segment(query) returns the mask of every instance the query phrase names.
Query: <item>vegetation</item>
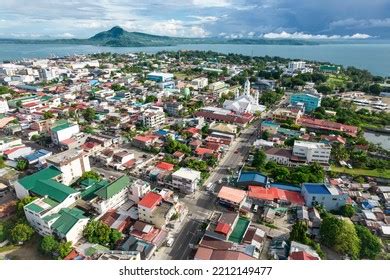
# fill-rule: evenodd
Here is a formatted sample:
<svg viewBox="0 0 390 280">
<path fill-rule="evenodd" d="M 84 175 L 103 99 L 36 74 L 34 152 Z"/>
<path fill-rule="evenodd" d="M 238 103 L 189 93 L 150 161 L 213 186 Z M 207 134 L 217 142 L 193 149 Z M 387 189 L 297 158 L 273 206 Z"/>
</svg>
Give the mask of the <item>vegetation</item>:
<svg viewBox="0 0 390 280">
<path fill-rule="evenodd" d="M 86 238 L 88 242 L 94 243 L 113 248 L 118 240 L 122 238 L 122 234 L 118 231 L 116 229 L 112 229 L 108 226 L 100 221 L 90 221 L 85 228 L 83 234 L 85 238 Z"/>
<path fill-rule="evenodd" d="M 20 171 L 24 171 L 28 169 L 29 165 L 29 162 L 25 159 L 20 159 L 17 161 L 16 168 L 16 169 Z"/>
<path fill-rule="evenodd" d="M 23 243 L 27 241 L 33 236 L 34 232 L 33 228 L 28 225 L 24 223 L 19 223 L 15 225 L 15 226 L 10 232 L 10 237 L 13 242 L 18 244 L 19 243 Z"/>
<path fill-rule="evenodd" d="M 100 181 L 102 178 L 97 172 L 93 171 L 86 171 L 88 172 L 84 172 L 82 176 L 80 177 L 79 181 L 82 181 L 86 179 L 92 179 L 98 181 Z"/>
<path fill-rule="evenodd" d="M 360 225 L 356 225 L 355 227 L 357 235 L 360 240 L 361 247 L 360 254 L 360 258 L 363 259 L 374 259 L 378 256 L 382 249 L 382 244 L 379 238 L 373 234 L 365 227 Z"/>
<path fill-rule="evenodd" d="M 93 108 L 86 108 L 88 109 L 84 110 L 82 114 L 84 119 L 88 122 L 92 122 L 95 119 L 96 115 L 96 110 Z"/>
<path fill-rule="evenodd" d="M 50 119 L 54 117 L 54 114 L 53 113 L 49 111 L 45 111 L 43 115 L 44 119 L 47 120 L 45 119 Z"/>
<path fill-rule="evenodd" d="M 378 177 L 383 178 L 390 179 L 390 171 L 388 168 L 387 170 L 383 169 L 370 169 L 356 168 L 350 169 L 346 167 L 341 167 L 333 166 L 332 164 L 331 168 L 332 172 L 347 174 L 353 176 L 361 176 Z"/>
<path fill-rule="evenodd" d="M 361 243 L 358 236 L 354 226 L 352 223 L 327 213 L 323 219 L 320 229 L 320 237 L 321 243 L 330 248 L 341 254 L 346 255 L 353 259 L 358 259 L 360 254 Z"/>
<path fill-rule="evenodd" d="M 166 153 L 172 154 L 177 151 L 179 151 L 187 155 L 191 153 L 191 149 L 185 144 L 181 143 L 178 141 L 169 136 L 165 144 L 164 149 Z"/>
<path fill-rule="evenodd" d="M 345 217 L 351 218 L 355 213 L 355 210 L 353 206 L 349 204 L 347 204 L 343 206 L 340 209 L 340 214 Z"/>
<path fill-rule="evenodd" d="M 16 216 L 20 219 L 25 219 L 24 206 L 25 206 L 30 203 L 36 199 L 36 197 L 26 196 L 17 202 L 16 207 Z"/>
<path fill-rule="evenodd" d="M 294 241 L 307 245 L 311 246 L 317 253 L 320 257 L 320 258 L 324 258 L 325 254 L 324 253 L 320 247 L 320 245 L 311 239 L 309 238 L 307 233 L 308 229 L 307 224 L 301 221 L 298 221 L 298 222 L 294 224 L 290 233 L 290 241 Z"/>
<path fill-rule="evenodd" d="M 276 104 L 280 101 L 284 94 L 285 93 L 281 90 L 277 90 L 274 92 L 268 91 L 263 93 L 260 97 L 259 100 L 260 103 L 263 104 L 268 107 L 271 107 Z"/>
</svg>

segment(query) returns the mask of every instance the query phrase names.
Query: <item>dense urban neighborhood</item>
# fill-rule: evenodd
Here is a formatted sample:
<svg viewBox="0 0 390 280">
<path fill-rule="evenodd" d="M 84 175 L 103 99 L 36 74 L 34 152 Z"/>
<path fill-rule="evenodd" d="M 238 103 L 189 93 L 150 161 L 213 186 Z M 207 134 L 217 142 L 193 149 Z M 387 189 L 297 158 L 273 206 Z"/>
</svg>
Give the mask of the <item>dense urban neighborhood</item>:
<svg viewBox="0 0 390 280">
<path fill-rule="evenodd" d="M 113 54 L 109 53 L 3 62 L 0 66 L 0 259 L 131 260 L 253 260 L 390 259 L 390 78 L 375 76 L 364 70 L 325 63 L 284 59 L 277 57 L 259 57 L 185 50 L 173 52 Z"/>
</svg>

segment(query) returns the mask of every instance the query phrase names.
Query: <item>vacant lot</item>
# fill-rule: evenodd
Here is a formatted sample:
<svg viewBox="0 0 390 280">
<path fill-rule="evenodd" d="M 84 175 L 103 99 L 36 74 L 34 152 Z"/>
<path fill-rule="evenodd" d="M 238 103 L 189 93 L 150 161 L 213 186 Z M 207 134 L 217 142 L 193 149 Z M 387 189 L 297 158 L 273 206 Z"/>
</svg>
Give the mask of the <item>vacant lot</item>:
<svg viewBox="0 0 390 280">
<path fill-rule="evenodd" d="M 332 166 L 330 170 L 334 172 L 347 174 L 353 176 L 361 176 L 378 177 L 390 179 L 390 170 L 382 170 L 376 169 L 372 170 L 364 169 L 359 169 L 355 168 L 351 169 L 344 167 L 342 167 Z"/>
</svg>

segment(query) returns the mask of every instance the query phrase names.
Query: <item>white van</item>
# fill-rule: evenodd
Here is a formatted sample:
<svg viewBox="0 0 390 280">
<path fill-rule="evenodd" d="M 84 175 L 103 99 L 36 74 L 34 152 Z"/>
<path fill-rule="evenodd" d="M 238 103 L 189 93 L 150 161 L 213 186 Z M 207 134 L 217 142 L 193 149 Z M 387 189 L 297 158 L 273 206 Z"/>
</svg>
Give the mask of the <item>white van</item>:
<svg viewBox="0 0 390 280">
<path fill-rule="evenodd" d="M 255 205 L 253 209 L 253 212 L 256 213 L 257 213 L 258 209 L 258 205 Z"/>
</svg>

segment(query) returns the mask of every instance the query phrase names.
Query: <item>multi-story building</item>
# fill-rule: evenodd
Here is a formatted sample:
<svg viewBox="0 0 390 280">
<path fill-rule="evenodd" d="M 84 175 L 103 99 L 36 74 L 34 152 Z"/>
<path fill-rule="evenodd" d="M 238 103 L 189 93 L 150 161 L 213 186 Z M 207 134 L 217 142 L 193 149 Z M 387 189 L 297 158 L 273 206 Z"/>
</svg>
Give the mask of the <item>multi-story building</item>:
<svg viewBox="0 0 390 280">
<path fill-rule="evenodd" d="M 317 108 L 321 106 L 321 96 L 307 93 L 296 93 L 290 96 L 290 104 L 295 105 L 300 104 L 298 103 L 304 104 L 304 108 L 305 112 L 311 112 L 315 110 Z"/>
<path fill-rule="evenodd" d="M 62 182 L 67 185 L 72 183 L 83 175 L 83 173 L 91 170 L 88 154 L 79 149 L 71 149 L 51 156 L 46 159 L 47 164 L 55 167 L 62 172 L 62 178 L 63 176 Z"/>
<path fill-rule="evenodd" d="M 80 132 L 79 126 L 78 124 L 74 124 L 67 122 L 64 123 L 51 128 L 51 137 L 52 141 L 55 145 L 59 145 L 62 141 L 70 138 L 74 135 Z"/>
<path fill-rule="evenodd" d="M 103 187 L 98 189 L 95 193 L 96 197 L 91 201 L 93 208 L 100 214 L 105 214 L 108 210 L 117 208 L 124 204 L 129 198 L 129 187 L 132 185 L 133 181 L 130 177 L 126 176 L 122 176 L 117 179 L 109 184 L 105 184 Z"/>
<path fill-rule="evenodd" d="M 288 69 L 293 72 L 304 69 L 306 66 L 306 62 L 304 61 L 290 61 L 288 65 Z"/>
<path fill-rule="evenodd" d="M 337 210 L 346 204 L 348 198 L 348 194 L 343 193 L 337 188 L 326 184 L 308 183 L 304 183 L 302 186 L 301 192 L 307 206 L 310 207 L 318 205 L 322 205 L 327 211 L 333 210 Z"/>
<path fill-rule="evenodd" d="M 331 145 L 323 143 L 319 143 L 300 141 L 295 141 L 294 143 L 293 152 L 293 156 L 295 156 L 302 159 L 306 159 L 304 160 L 309 163 L 313 162 L 317 162 L 323 164 L 328 164 L 331 152 Z"/>
<path fill-rule="evenodd" d="M 164 124 L 165 122 L 165 115 L 161 107 L 161 111 L 160 109 L 156 109 L 150 108 L 145 111 L 142 116 L 143 124 L 145 127 L 152 128 L 156 128 Z"/>
<path fill-rule="evenodd" d="M 168 88 L 175 88 L 175 84 L 173 79 L 174 77 L 174 75 L 170 73 L 154 72 L 150 72 L 152 73 L 147 74 L 146 79 L 152 81 L 156 82 L 159 86 L 159 87 L 163 89 Z"/>
<path fill-rule="evenodd" d="M 3 114 L 8 112 L 9 110 L 9 108 L 8 103 L 6 99 L 0 99 L 0 114 Z"/>
<path fill-rule="evenodd" d="M 29 176 L 27 176 L 15 182 L 14 186 L 18 198 L 21 199 L 29 195 L 38 198 L 33 201 L 24 207 L 25 216 L 30 225 L 33 226 L 40 235 L 55 235 L 62 239 L 75 243 L 81 238 L 83 229 L 89 220 L 80 209 L 71 208 L 72 206 L 80 196 L 80 193 L 62 182 L 62 173 L 56 167 L 50 166 L 45 169 L 39 171 Z"/>
<path fill-rule="evenodd" d="M 191 81 L 191 85 L 196 89 L 201 89 L 205 88 L 208 84 L 208 78 L 202 77 L 201 78 L 197 78 Z"/>
<path fill-rule="evenodd" d="M 184 107 L 183 107 L 182 103 L 178 102 L 165 102 L 164 105 L 164 109 L 166 113 L 170 116 L 178 117 L 179 116 L 181 111 L 182 111 Z"/>
<path fill-rule="evenodd" d="M 180 191 L 187 194 L 194 193 L 198 186 L 198 182 L 200 181 L 201 177 L 201 173 L 192 169 L 188 168 L 180 168 L 180 169 L 173 173 L 172 176 L 172 186 L 175 188 L 180 189 Z"/>
<path fill-rule="evenodd" d="M 171 203 L 163 200 L 162 196 L 160 194 L 153 192 L 149 192 L 139 201 L 138 206 L 139 220 L 148 223 L 152 224 L 158 228 L 164 228 L 165 226 L 170 220 L 172 216 L 176 211 L 174 205 Z"/>
<path fill-rule="evenodd" d="M 151 187 L 150 184 L 142 180 L 137 179 L 130 185 L 129 194 L 129 198 L 136 203 L 138 203 L 140 200 L 142 198 L 149 192 L 151 191 Z"/>
</svg>

